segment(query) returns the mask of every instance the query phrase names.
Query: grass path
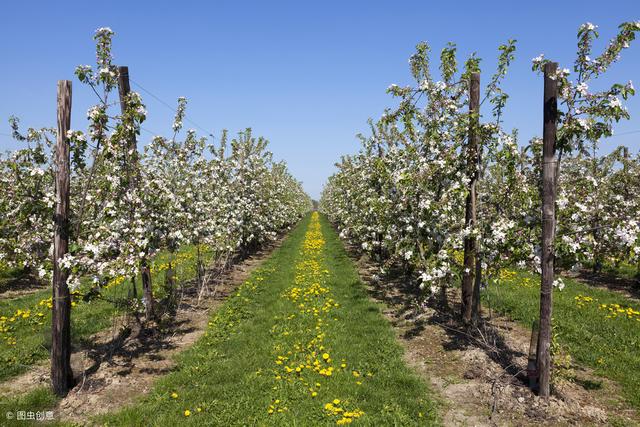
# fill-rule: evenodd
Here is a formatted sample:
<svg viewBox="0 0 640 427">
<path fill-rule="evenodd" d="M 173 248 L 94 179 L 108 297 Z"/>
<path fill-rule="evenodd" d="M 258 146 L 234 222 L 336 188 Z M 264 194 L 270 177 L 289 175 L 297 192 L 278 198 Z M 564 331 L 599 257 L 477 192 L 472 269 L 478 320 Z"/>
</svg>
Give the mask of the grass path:
<svg viewBox="0 0 640 427">
<path fill-rule="evenodd" d="M 437 422 L 433 400 L 426 385 L 403 364 L 401 350 L 387 321 L 383 318 L 377 305 L 370 301 L 340 241 L 325 219 L 315 213 L 301 222 L 284 243 L 214 314 L 204 337 L 180 356 L 177 370 L 158 381 L 153 391 L 134 406 L 95 421 L 112 425 L 266 425 L 339 425 L 344 424 L 377 425 L 431 425 Z"/>
</svg>

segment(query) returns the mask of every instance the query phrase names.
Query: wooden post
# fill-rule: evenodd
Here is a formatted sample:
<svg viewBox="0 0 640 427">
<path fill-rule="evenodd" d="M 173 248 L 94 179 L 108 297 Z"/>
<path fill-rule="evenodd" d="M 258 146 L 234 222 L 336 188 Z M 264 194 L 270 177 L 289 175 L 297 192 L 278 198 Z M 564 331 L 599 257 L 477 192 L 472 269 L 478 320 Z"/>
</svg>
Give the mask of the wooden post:
<svg viewBox="0 0 640 427">
<path fill-rule="evenodd" d="M 145 308 L 145 314 L 146 320 L 151 320 L 154 316 L 154 301 L 152 291 L 152 282 L 148 259 L 144 256 L 140 262 L 140 267 L 143 291 L 143 297 Z M 134 134 L 132 134 L 129 141 L 128 152 L 126 157 L 127 161 L 127 172 L 129 189 L 134 190 L 138 184 L 137 164 L 138 160 L 137 151 L 137 142 Z M 127 66 L 118 66 L 118 83 L 120 104 L 122 113 L 126 112 L 127 102 L 127 97 L 130 92 L 129 72 Z M 133 221 L 134 211 L 133 206 L 131 209 L 131 221 Z M 135 277 L 132 281 L 135 287 Z"/>
<path fill-rule="evenodd" d="M 383 238 L 383 233 L 376 231 L 375 238 L 377 243 L 377 247 L 375 250 L 375 252 L 377 259 L 376 261 L 382 265 L 384 256 L 383 251 L 383 244 L 382 246 Z M 378 155 L 379 162 L 383 162 L 382 161 L 384 155 L 382 147 L 382 143 L 379 141 L 377 142 L 378 146 L 378 151 L 377 155 Z M 382 185 L 380 180 L 376 180 L 376 191 L 379 198 L 383 196 Z"/>
<path fill-rule="evenodd" d="M 529 387 L 533 390 L 537 390 L 538 386 L 538 376 L 536 358 L 537 360 L 537 347 L 539 334 L 538 321 L 534 320 L 532 324 L 532 328 L 531 335 L 529 351 L 528 355 L 527 374 L 529 381 Z"/>
<path fill-rule="evenodd" d="M 467 167 L 470 180 L 468 192 L 466 199 L 465 222 L 465 228 L 469 229 L 476 226 L 476 185 L 478 177 L 478 165 L 479 143 L 478 127 L 479 119 L 480 77 L 480 73 L 472 73 L 470 81 L 469 108 L 470 119 L 468 143 L 466 149 Z M 474 301 L 474 277 L 475 273 L 476 241 L 475 236 L 470 235 L 465 237 L 464 242 L 464 263 L 462 283 L 462 299 L 461 312 L 463 321 L 468 324 L 472 321 L 475 302 Z"/>
<path fill-rule="evenodd" d="M 126 171 L 128 179 L 128 185 L 130 190 L 135 189 L 136 183 L 136 173 L 131 173 L 137 161 L 137 143 L 134 133 L 130 138 L 129 137 L 126 159 L 127 164 Z M 130 92 L 130 88 L 128 68 L 127 66 L 120 66 L 118 69 L 118 80 L 119 96 L 121 108 L 121 112 L 124 114 L 127 107 L 127 97 Z"/>
<path fill-rule="evenodd" d="M 482 282 L 482 264 L 478 247 L 478 243 L 476 241 L 475 256 L 475 272 L 473 292 L 472 313 L 472 321 L 473 325 L 477 325 L 479 322 L 481 313 L 480 294 L 480 290 Z"/>
<path fill-rule="evenodd" d="M 68 274 L 67 270 L 61 267 L 60 262 L 68 252 L 69 243 L 70 177 L 70 144 L 66 134 L 70 128 L 72 96 L 72 90 L 71 81 L 62 80 L 57 83 L 57 139 L 55 156 L 56 172 L 56 205 L 54 219 L 53 279 L 52 288 L 52 336 L 51 359 L 51 384 L 53 392 L 60 397 L 65 396 L 74 384 L 73 374 L 70 362 L 71 346 L 70 321 L 71 301 L 69 289 L 67 284 Z"/>
<path fill-rule="evenodd" d="M 118 80 L 119 98 L 121 107 L 121 111 L 124 112 L 126 108 L 126 98 L 130 91 L 130 86 L 129 75 L 127 66 L 118 66 Z"/>
<path fill-rule="evenodd" d="M 197 279 L 199 288 L 202 289 L 204 286 L 204 271 L 200 244 L 199 241 L 196 245 L 197 249 L 197 260 L 196 264 L 197 274 Z"/>
<path fill-rule="evenodd" d="M 557 80 L 555 76 L 557 68 L 557 63 L 547 63 L 544 67 L 544 108 L 542 186 L 542 255 L 541 266 L 542 274 L 541 283 L 539 337 L 537 349 L 537 367 L 539 382 L 539 395 L 544 398 L 548 398 L 550 394 L 550 381 L 551 359 L 550 354 L 551 332 L 552 302 L 552 293 L 554 277 L 554 250 L 555 228 L 556 176 L 557 165 L 556 146 L 557 116 Z"/>
<path fill-rule="evenodd" d="M 169 254 L 168 268 L 165 272 L 165 282 L 164 284 L 167 295 L 167 308 L 169 312 L 173 315 L 175 315 L 177 307 L 176 295 L 175 288 L 175 271 L 173 267 L 173 263 L 174 255 L 172 251 Z"/>
</svg>

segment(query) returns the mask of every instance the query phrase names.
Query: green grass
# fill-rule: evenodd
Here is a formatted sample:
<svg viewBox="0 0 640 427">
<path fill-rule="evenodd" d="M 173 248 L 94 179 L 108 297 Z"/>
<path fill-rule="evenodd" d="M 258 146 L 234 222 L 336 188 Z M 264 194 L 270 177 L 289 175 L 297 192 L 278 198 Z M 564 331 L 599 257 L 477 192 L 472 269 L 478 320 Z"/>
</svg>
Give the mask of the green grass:
<svg viewBox="0 0 640 427">
<path fill-rule="evenodd" d="M 41 301 L 51 297 L 51 290 L 45 289 L 22 297 L 0 300 L 0 317 L 14 318 L 17 310 L 31 310 L 28 318 L 6 323 L 9 328 L 7 332 L 0 331 L 0 382 L 24 372 L 33 364 L 49 357 L 51 310 L 44 306 L 37 305 Z M 77 348 L 90 336 L 112 324 L 113 317 L 123 313 L 127 309 L 121 304 L 127 300 L 131 287 L 131 281 L 127 280 L 117 285 L 105 290 L 102 295 L 105 299 L 95 299 L 88 301 L 79 301 L 72 311 L 72 344 Z M 178 281 L 187 280 L 195 276 L 195 261 L 189 257 L 176 269 Z M 161 297 L 163 293 L 164 271 L 153 272 L 154 296 Z M 188 256 L 195 254 L 196 248 L 191 245 L 178 251 L 176 256 Z M 154 265 L 166 263 L 171 255 L 161 252 L 154 260 Z M 141 296 L 141 282 L 139 277 L 136 281 L 138 296 Z M 79 291 L 87 290 L 89 285 L 85 280 Z M 15 344 L 9 344 L 6 338 L 15 338 Z M 37 313 L 43 313 L 43 318 L 37 317 Z"/>
<path fill-rule="evenodd" d="M 35 413 L 39 412 L 46 416 L 46 411 L 51 411 L 58 400 L 49 389 L 45 387 L 41 387 L 27 393 L 11 398 L 6 398 L 0 399 L 0 425 L 8 427 L 13 426 L 22 426 L 32 424 L 43 424 L 42 421 L 29 422 L 24 420 L 17 420 L 18 412 L 31 412 Z M 45 425 L 49 426 L 53 423 L 50 422 Z M 53 416 L 55 420 L 55 412 Z"/>
<path fill-rule="evenodd" d="M 4 380 L 24 372 L 33 364 L 49 357 L 50 341 L 50 322 L 51 318 L 50 311 L 45 307 L 41 307 L 41 312 L 46 315 L 42 318 L 42 324 L 21 322 L 12 325 L 11 333 L 15 338 L 16 345 L 8 345 L 4 340 L 0 345 L 0 380 Z M 104 301 L 94 301 L 86 303 L 82 303 L 72 310 L 72 341 L 76 346 L 84 338 L 107 327 L 111 321 L 111 317 L 116 311 L 112 305 Z M 50 291 L 41 291 L 30 295 L 6 301 L 0 301 L 0 315 L 10 317 L 18 310 L 31 309 L 38 306 L 39 301 L 49 297 Z"/>
<path fill-rule="evenodd" d="M 98 418 L 96 422 L 111 425 L 285 425 L 290 426 L 313 425 L 335 425 L 339 417 L 327 414 L 323 406 L 335 399 L 340 399 L 339 406 L 348 411 L 361 410 L 365 414 L 354 420 L 354 424 L 374 426 L 389 425 L 432 425 L 437 423 L 435 406 L 427 386 L 402 363 L 402 351 L 389 324 L 381 314 L 379 306 L 370 301 L 358 276 L 340 241 L 325 219 L 321 219 L 322 230 L 326 243 L 322 257 L 323 267 L 329 271 L 323 287 L 330 292 L 313 298 L 312 305 L 321 306 L 331 298 L 339 305 L 321 316 L 325 321 L 317 332 L 315 328 L 318 317 L 300 312 L 298 305 L 282 295 L 294 285 L 296 265 L 301 259 L 300 251 L 309 222 L 308 218 L 300 223 L 283 244 L 213 315 L 206 334 L 191 348 L 179 355 L 177 370 L 158 380 L 152 392 L 137 403 L 117 413 Z M 336 366 L 332 376 L 323 376 L 311 369 L 303 369 L 301 373 L 284 374 L 283 368 L 288 364 L 310 355 L 304 344 L 317 333 L 324 333 L 318 356 L 323 366 Z M 284 354 L 291 359 L 283 365 L 276 364 L 277 357 Z M 322 361 L 322 351 L 330 355 L 330 361 Z M 274 408 L 274 414 L 267 413 L 270 406 Z M 189 410 L 192 414 L 186 418 L 184 410 Z"/>
<path fill-rule="evenodd" d="M 638 263 L 633 264 L 628 260 L 621 260 L 616 263 L 609 259 L 603 262 L 600 273 L 618 278 L 630 280 L 636 280 L 640 279 L 640 264 Z M 587 272 L 593 272 L 594 264 L 593 262 L 585 261 L 583 266 Z M 572 262 L 563 262 L 561 261 L 557 263 L 560 264 L 562 268 L 570 268 Z"/>
<path fill-rule="evenodd" d="M 20 270 L 21 269 L 10 268 L 6 265 L 0 261 L 0 292 L 3 292 L 7 290 L 11 289 L 11 284 L 15 281 L 21 279 L 24 275 L 24 271 Z"/>
<path fill-rule="evenodd" d="M 564 277 L 566 286 L 563 291 L 554 290 L 553 320 L 558 336 L 558 340 L 578 363 L 586 365 L 594 369 L 595 373 L 618 382 L 628 402 L 636 408 L 640 408 L 640 320 L 640 316 L 635 316 L 631 319 L 621 315 L 615 318 L 607 319 L 608 311 L 599 308 L 601 304 L 617 304 L 640 311 L 640 305 L 614 292 L 589 286 Z M 515 276 L 502 281 L 496 285 L 490 285 L 483 295 L 484 304 L 516 320 L 528 327 L 539 317 L 539 276 L 523 272 L 516 272 Z M 580 307 L 578 303 L 583 297 L 590 297 L 594 301 L 584 301 Z"/>
<path fill-rule="evenodd" d="M 631 280 L 640 279 L 640 265 L 634 265 L 627 262 L 622 262 L 618 265 L 613 265 L 605 264 L 604 269 L 603 267 L 604 272 L 620 277 Z"/>
</svg>

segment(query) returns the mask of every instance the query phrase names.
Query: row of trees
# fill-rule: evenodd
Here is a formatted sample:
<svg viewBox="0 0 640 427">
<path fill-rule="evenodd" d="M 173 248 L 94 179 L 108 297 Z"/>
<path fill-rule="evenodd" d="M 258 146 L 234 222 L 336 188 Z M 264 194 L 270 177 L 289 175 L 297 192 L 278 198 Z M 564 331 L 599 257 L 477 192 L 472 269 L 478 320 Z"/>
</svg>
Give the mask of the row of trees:
<svg viewBox="0 0 640 427">
<path fill-rule="evenodd" d="M 416 85 L 407 87 L 392 86 L 387 90 L 399 100 L 399 107 L 386 110 L 381 119 L 370 123 L 371 135 L 361 137 L 362 147 L 358 153 L 343 157 L 323 190 L 320 207 L 341 230 L 341 234 L 382 263 L 383 270 L 398 263 L 414 274 L 421 289 L 433 294 L 459 281 L 462 286 L 461 318 L 466 324 L 478 321 L 480 289 L 504 267 L 516 265 L 540 271 L 556 255 L 565 267 L 587 262 L 596 269 L 609 260 L 637 263 L 640 259 L 640 239 L 637 219 L 640 215 L 640 155 L 630 156 L 622 147 L 606 157 L 598 154 L 598 140 L 612 134 L 612 124 L 630 116 L 621 102 L 634 93 L 632 82 L 611 84 L 605 91 L 590 91 L 591 82 L 602 77 L 640 30 L 640 22 L 623 23 L 618 34 L 598 57 L 592 53 L 592 43 L 598 36 L 596 26 L 586 23 L 578 30 L 578 53 L 572 70 L 559 69 L 541 56 L 533 60 L 533 71 L 545 72 L 546 149 L 538 137 L 521 146 L 516 130 L 505 131 L 501 118 L 509 96 L 500 88 L 515 54 L 515 40 L 499 47 L 498 67 L 480 98 L 480 59 L 472 54 L 460 69 L 453 43 L 441 50 L 438 79 L 432 75 L 428 46 L 421 42 L 409 62 Z M 555 196 L 555 186 L 559 188 L 557 204 L 557 239 L 547 232 L 547 255 L 543 250 L 543 194 Z M 481 106 L 488 102 L 492 107 L 491 121 L 482 120 Z M 541 395 L 548 395 L 548 380 L 544 385 L 541 371 Z M 543 186 L 543 166 L 547 164 L 547 185 Z M 541 342 L 542 352 L 548 354 L 548 343 Z M 553 232 L 556 226 L 554 217 L 546 215 L 551 221 Z M 550 327 L 550 299 L 547 324 L 540 327 Z M 561 163 L 566 172 L 559 174 Z"/>
<path fill-rule="evenodd" d="M 274 161 L 264 138 L 255 138 L 249 128 L 230 141 L 225 130 L 216 145 L 191 130 L 183 131 L 187 100 L 179 97 L 171 137 L 156 136 L 140 153 L 136 141 L 147 113 L 140 95 L 129 90 L 128 68 L 113 65 L 111 51 L 113 31 L 102 27 L 95 32 L 97 63 L 95 67 L 80 65 L 76 70 L 77 79 L 95 93 L 97 104 L 88 110 L 88 132 L 66 130 L 71 104 L 70 82 L 61 82 L 59 88 L 59 127 L 20 131 L 18 118 L 10 119 L 14 137 L 26 147 L 0 156 L 0 259 L 6 265 L 36 272 L 41 278 L 54 281 L 53 347 L 62 347 L 63 353 L 52 352 L 52 375 L 54 391 L 63 396 L 72 384 L 69 363 L 68 318 L 61 331 L 56 329 L 57 309 L 69 313 L 68 292 L 56 293 L 60 288 L 86 286 L 95 294 L 112 279 L 117 277 L 142 278 L 144 294 L 142 298 L 147 320 L 153 319 L 157 312 L 151 285 L 150 260 L 160 250 L 176 251 L 183 245 L 207 246 L 214 260 L 226 259 L 239 252 L 246 252 L 275 237 L 277 232 L 296 222 L 310 207 L 311 203 L 300 183 L 292 177 L 284 163 Z M 68 243 L 68 251 L 62 250 L 60 260 L 54 255 L 53 232 Z M 68 163 L 68 194 L 59 178 Z M 198 277 L 201 286 L 204 267 L 198 258 Z M 65 197 L 69 199 L 70 209 L 62 213 Z M 62 342 L 56 345 L 56 336 L 62 336 Z M 60 119 L 68 109 L 65 121 Z"/>
</svg>

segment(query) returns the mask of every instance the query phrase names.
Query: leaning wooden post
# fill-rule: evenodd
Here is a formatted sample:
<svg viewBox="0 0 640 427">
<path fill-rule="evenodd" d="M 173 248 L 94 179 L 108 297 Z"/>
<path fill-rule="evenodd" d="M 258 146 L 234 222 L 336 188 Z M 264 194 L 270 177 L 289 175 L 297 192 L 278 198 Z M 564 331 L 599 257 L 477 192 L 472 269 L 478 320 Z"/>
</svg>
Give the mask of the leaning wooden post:
<svg viewBox="0 0 640 427">
<path fill-rule="evenodd" d="M 472 73 L 470 81 L 469 108 L 470 117 L 468 143 L 466 148 L 467 168 L 470 180 L 466 199 L 465 222 L 465 229 L 470 230 L 476 226 L 476 187 L 478 176 L 478 165 L 479 143 L 478 127 L 479 119 L 480 77 L 480 73 Z M 462 299 L 461 312 L 463 321 L 467 324 L 471 322 L 475 304 L 474 299 L 474 285 L 476 246 L 476 239 L 474 235 L 467 235 L 464 239 L 464 263 L 462 283 Z"/>
<path fill-rule="evenodd" d="M 61 79 L 57 86 L 57 140 L 55 156 L 56 174 L 56 205 L 54 219 L 54 237 L 52 299 L 52 336 L 51 359 L 51 384 L 53 392 L 63 398 L 74 385 L 73 374 L 70 362 L 71 343 L 70 324 L 71 299 L 67 283 L 68 275 L 67 269 L 61 266 L 61 261 L 68 252 L 69 242 L 70 158 L 70 145 L 67 134 L 70 127 L 72 96 L 71 81 Z"/>
<path fill-rule="evenodd" d="M 544 67 L 544 108 L 542 186 L 542 255 L 541 266 L 542 274 L 541 283 L 539 337 L 537 352 L 537 366 L 540 396 L 546 398 L 550 396 L 550 381 L 551 359 L 550 353 L 551 333 L 552 301 L 552 293 L 554 278 L 554 250 L 555 228 L 556 174 L 557 167 L 556 144 L 557 116 L 557 81 L 556 77 L 557 63 L 547 63 Z"/>
<path fill-rule="evenodd" d="M 148 260 L 145 255 L 140 262 L 140 267 L 142 279 L 143 293 L 146 320 L 151 320 L 154 316 L 154 303 L 152 289 L 152 282 L 149 264 Z M 138 161 L 137 152 L 137 142 L 134 134 L 132 133 L 129 142 L 127 157 L 127 171 L 130 190 L 135 190 L 138 184 L 138 180 L 137 165 Z M 124 116 L 127 106 L 127 98 L 130 92 L 130 86 L 129 75 L 127 66 L 118 66 L 118 82 L 121 111 Z M 131 218 L 131 222 L 133 219 L 134 211 L 132 207 Z M 132 284 L 135 286 L 135 277 Z"/>
</svg>

